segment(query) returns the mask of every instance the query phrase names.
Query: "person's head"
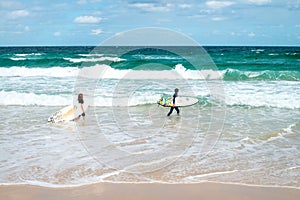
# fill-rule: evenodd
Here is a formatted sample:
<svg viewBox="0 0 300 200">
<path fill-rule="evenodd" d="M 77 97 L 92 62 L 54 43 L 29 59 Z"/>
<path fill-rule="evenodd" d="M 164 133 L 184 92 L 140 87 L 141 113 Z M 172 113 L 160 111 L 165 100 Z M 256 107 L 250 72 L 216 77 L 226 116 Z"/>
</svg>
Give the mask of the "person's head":
<svg viewBox="0 0 300 200">
<path fill-rule="evenodd" d="M 83 95 L 84 94 L 80 93 L 78 95 L 78 100 L 79 100 L 83 99 Z"/>
<path fill-rule="evenodd" d="M 177 87 L 174 91 L 176 92 L 174 93 L 178 93 L 179 91 L 179 89 Z"/>
</svg>

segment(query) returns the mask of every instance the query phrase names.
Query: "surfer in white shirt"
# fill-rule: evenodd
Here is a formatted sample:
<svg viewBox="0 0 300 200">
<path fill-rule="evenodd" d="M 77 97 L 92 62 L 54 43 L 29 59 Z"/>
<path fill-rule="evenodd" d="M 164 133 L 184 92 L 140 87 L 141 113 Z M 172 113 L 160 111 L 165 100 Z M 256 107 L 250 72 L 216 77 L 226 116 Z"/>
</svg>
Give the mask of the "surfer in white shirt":
<svg viewBox="0 0 300 200">
<path fill-rule="evenodd" d="M 82 112 L 82 114 L 81 114 L 77 117 L 73 120 L 77 120 L 82 116 L 85 121 L 85 112 L 83 104 L 84 104 L 83 95 L 84 94 L 80 93 L 78 95 L 78 102 L 80 105 Z"/>
</svg>

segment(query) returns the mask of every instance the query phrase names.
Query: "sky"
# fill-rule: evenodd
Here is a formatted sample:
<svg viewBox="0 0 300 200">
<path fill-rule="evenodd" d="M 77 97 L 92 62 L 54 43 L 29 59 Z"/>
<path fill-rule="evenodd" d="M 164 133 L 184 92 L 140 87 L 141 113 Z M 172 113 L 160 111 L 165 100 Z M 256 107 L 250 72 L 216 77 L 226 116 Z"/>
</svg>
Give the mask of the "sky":
<svg viewBox="0 0 300 200">
<path fill-rule="evenodd" d="M 232 46 L 236 45 L 259 46 L 300 46 L 300 0 L 114 0 L 0 0 L 0 46 L 54 46 L 77 45 L 98 45 L 107 39 L 128 30 L 146 27 L 158 27 L 170 29 L 186 35 L 196 41 L 201 45 L 227 45 Z"/>
</svg>

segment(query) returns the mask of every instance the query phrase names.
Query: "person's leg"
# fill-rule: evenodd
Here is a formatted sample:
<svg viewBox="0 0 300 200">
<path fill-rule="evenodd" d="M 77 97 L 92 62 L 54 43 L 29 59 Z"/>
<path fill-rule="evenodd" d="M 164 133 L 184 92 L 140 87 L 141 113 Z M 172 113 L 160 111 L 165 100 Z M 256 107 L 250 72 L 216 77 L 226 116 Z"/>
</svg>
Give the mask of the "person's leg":
<svg viewBox="0 0 300 200">
<path fill-rule="evenodd" d="M 171 107 L 169 113 L 166 115 L 169 116 L 172 114 L 174 107 Z"/>
<path fill-rule="evenodd" d="M 80 117 L 82 115 L 79 115 L 79 116 L 73 119 L 72 121 L 77 121 Z"/>
<path fill-rule="evenodd" d="M 175 107 L 175 111 L 176 109 L 178 116 L 180 112 L 178 107 Z"/>
</svg>

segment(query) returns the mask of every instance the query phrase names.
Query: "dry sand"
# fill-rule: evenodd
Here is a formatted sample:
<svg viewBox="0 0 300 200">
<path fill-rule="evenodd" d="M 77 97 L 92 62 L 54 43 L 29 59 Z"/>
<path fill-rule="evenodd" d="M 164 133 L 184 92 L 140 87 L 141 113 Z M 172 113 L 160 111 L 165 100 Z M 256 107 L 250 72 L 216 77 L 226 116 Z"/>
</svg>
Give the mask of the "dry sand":
<svg viewBox="0 0 300 200">
<path fill-rule="evenodd" d="M 214 200 L 218 199 L 227 200 L 276 200 L 296 200 L 300 199 L 300 189 L 273 187 L 246 186 L 226 184 L 214 183 L 181 184 L 157 184 L 153 183 L 145 184 L 111 183 L 99 183 L 84 186 L 60 188 L 53 188 L 29 185 L 22 185 L 0 186 L 0 199 L 7 200 L 39 200 L 60 199 L 67 200 L 71 199 L 82 200 L 100 200 L 98 199 L 112 200 L 116 199 L 121 200 L 148 200 L 157 199 L 162 200 L 166 199 L 179 200 L 196 200 L 205 199 Z"/>
</svg>

